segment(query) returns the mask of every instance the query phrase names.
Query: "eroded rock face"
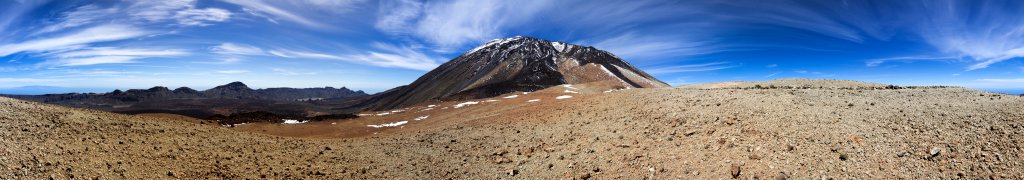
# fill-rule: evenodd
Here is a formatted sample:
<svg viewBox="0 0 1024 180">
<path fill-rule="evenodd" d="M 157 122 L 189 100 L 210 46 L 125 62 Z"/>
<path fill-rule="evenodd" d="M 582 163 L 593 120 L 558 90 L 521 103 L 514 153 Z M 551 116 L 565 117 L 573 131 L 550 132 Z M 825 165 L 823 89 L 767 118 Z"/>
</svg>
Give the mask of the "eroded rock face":
<svg viewBox="0 0 1024 180">
<path fill-rule="evenodd" d="M 599 82 L 608 88 L 632 88 L 665 87 L 669 85 L 637 69 L 611 53 L 587 46 L 582 46 L 527 37 L 514 37 L 510 38 L 493 40 L 462 55 L 434 69 L 407 86 L 387 95 L 367 108 L 371 110 L 379 110 L 399 108 L 434 99 L 452 100 L 491 97 L 514 91 L 533 91 L 561 84 L 578 84 Z"/>
</svg>

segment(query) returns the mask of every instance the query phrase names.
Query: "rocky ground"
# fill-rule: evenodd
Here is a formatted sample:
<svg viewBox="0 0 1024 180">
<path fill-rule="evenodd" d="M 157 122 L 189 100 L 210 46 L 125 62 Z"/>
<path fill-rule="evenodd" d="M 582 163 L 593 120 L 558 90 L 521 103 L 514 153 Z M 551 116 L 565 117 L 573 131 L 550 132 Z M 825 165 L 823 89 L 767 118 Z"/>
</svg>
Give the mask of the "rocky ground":
<svg viewBox="0 0 1024 180">
<path fill-rule="evenodd" d="M 289 124 L 257 123 L 225 127 L 168 115 L 131 116 L 0 98 L 0 179 L 123 179 L 219 178 L 406 179 L 712 179 L 820 178 L 849 179 L 903 178 L 922 179 L 1019 179 L 1024 178 L 1024 158 L 1021 149 L 1024 142 L 1024 97 L 950 87 L 898 87 L 846 81 L 781 80 L 766 82 L 742 82 L 703 84 L 669 88 L 619 90 L 608 92 L 587 89 L 585 85 L 559 86 L 528 94 L 517 93 L 489 99 L 420 105 L 394 112 L 367 112 L 357 119 Z"/>
</svg>

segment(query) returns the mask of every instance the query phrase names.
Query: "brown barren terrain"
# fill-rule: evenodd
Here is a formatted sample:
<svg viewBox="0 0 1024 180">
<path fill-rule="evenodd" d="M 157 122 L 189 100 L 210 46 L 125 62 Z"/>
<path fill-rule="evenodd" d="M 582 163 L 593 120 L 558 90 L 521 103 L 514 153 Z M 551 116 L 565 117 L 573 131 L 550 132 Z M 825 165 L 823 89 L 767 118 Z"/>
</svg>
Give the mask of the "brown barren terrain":
<svg viewBox="0 0 1024 180">
<path fill-rule="evenodd" d="M 492 98 L 418 105 L 394 112 L 365 112 L 362 118 L 296 124 L 246 124 L 228 128 L 172 115 L 124 115 L 0 98 L 0 179 L 107 179 L 240 178 L 381 179 L 703 179 L 827 178 L 844 179 L 910 178 L 915 179 L 1023 179 L 1024 97 L 952 87 L 897 87 L 849 81 L 786 79 L 766 82 L 741 82 L 702 84 L 670 88 L 626 89 L 607 92 L 584 85 L 558 86 L 526 94 L 516 92 Z M 375 128 L 367 126 L 389 124 L 397 126 Z M 555 99 L 566 94 L 571 98 Z"/>
</svg>

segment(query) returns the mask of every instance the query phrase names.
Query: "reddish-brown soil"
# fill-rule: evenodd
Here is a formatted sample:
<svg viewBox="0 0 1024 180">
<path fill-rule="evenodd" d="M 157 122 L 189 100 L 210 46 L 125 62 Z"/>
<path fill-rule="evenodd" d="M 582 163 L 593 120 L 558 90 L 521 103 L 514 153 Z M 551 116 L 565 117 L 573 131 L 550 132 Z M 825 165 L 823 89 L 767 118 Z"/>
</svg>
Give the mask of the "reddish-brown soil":
<svg viewBox="0 0 1024 180">
<path fill-rule="evenodd" d="M 0 98 L 0 179 L 83 178 L 120 179 L 208 178 L 404 179 L 630 179 L 643 178 L 670 179 L 786 179 L 864 179 L 899 178 L 922 179 L 1024 179 L 1024 154 L 1021 150 L 1024 138 L 1024 98 L 959 88 L 925 87 L 910 89 L 888 89 L 883 85 L 843 81 L 805 80 L 781 80 L 767 82 L 742 82 L 648 89 L 629 89 L 606 92 L 577 85 L 578 90 L 558 86 L 512 98 L 497 98 L 473 100 L 481 103 L 453 108 L 464 101 L 417 105 L 400 112 L 377 116 L 375 111 L 357 119 L 290 124 L 249 124 L 227 127 L 198 124 L 175 117 L 122 115 Z M 375 128 L 367 126 L 406 121 L 400 126 Z M 555 99 L 564 94 L 573 98 Z"/>
</svg>

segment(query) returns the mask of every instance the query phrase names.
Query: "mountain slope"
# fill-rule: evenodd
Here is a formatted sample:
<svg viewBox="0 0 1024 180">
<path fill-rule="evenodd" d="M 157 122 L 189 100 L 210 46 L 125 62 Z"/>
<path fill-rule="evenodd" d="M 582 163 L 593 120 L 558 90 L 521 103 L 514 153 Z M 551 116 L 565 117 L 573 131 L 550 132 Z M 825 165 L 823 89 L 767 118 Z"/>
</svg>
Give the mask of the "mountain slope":
<svg viewBox="0 0 1024 180">
<path fill-rule="evenodd" d="M 0 179 L 277 179 L 672 179 L 1019 179 L 1024 175 L 1024 154 L 1021 144 L 1024 131 L 1024 97 L 949 87 L 906 87 L 882 88 L 877 84 L 834 81 L 778 80 L 763 82 L 734 82 L 740 86 L 683 88 L 650 88 L 603 92 L 581 92 L 568 99 L 558 99 L 566 86 L 556 86 L 511 98 L 479 99 L 480 103 L 459 108 L 461 101 L 438 103 L 383 115 L 368 115 L 354 119 L 292 124 L 250 123 L 229 128 L 181 117 L 125 115 L 0 98 L 0 170 Z M 398 126 L 376 128 L 367 126 L 398 121 L 408 121 Z"/>
<path fill-rule="evenodd" d="M 399 108 L 434 99 L 444 99 L 448 100 L 490 97 L 514 91 L 533 91 L 561 84 L 597 83 L 608 89 L 633 88 L 667 87 L 668 85 L 641 71 L 612 54 L 592 47 L 588 47 L 527 37 L 514 37 L 512 38 L 493 40 L 458 57 L 434 69 L 407 86 L 387 95 L 367 108 L 371 110 L 379 110 Z"/>
</svg>

